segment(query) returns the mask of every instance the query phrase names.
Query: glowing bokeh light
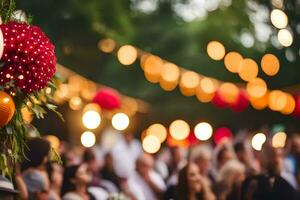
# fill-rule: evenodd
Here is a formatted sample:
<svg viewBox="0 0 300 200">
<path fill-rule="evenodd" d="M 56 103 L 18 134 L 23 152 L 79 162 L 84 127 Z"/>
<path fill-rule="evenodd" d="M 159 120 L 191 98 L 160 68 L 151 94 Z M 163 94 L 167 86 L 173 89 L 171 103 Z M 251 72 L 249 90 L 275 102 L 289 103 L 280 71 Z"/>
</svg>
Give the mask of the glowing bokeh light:
<svg viewBox="0 0 300 200">
<path fill-rule="evenodd" d="M 266 94 L 267 90 L 267 85 L 263 79 L 259 78 L 255 78 L 253 79 L 247 83 L 247 85 L 246 89 L 248 94 L 252 97 L 256 98 L 260 98 L 262 97 Z"/>
<path fill-rule="evenodd" d="M 208 43 L 207 48 L 207 52 L 210 58 L 214 60 L 219 60 L 223 59 L 223 58 L 225 55 L 225 49 L 224 45 L 217 41 L 212 41 Z"/>
<path fill-rule="evenodd" d="M 293 42 L 293 37 L 290 31 L 286 29 L 282 29 L 278 32 L 277 37 L 279 42 L 282 46 L 287 47 L 291 46 Z"/>
<path fill-rule="evenodd" d="M 136 60 L 138 55 L 136 48 L 130 45 L 125 45 L 121 47 L 120 48 L 117 53 L 117 56 L 120 63 L 124 65 L 129 65 L 133 64 Z"/>
<path fill-rule="evenodd" d="M 241 64 L 242 60 L 243 62 L 243 57 L 237 52 L 230 52 L 227 54 L 226 55 L 224 59 L 224 64 L 227 70 L 233 73 L 237 73 L 239 72 L 239 68 Z"/>
<path fill-rule="evenodd" d="M 254 149 L 258 151 L 261 151 L 262 147 L 266 140 L 266 138 L 265 134 L 262 133 L 258 133 L 254 135 L 251 141 L 251 144 L 253 148 Z"/>
<path fill-rule="evenodd" d="M 296 105 L 296 101 L 292 95 L 287 93 L 286 94 L 287 100 L 286 104 L 284 108 L 280 110 L 281 113 L 287 115 L 292 114 L 294 112 Z"/>
<path fill-rule="evenodd" d="M 111 39 L 107 38 L 108 39 L 103 39 L 99 41 L 98 46 L 98 48 L 102 51 L 106 53 L 110 53 L 115 49 L 116 45 L 115 41 Z"/>
<path fill-rule="evenodd" d="M 205 141 L 211 138 L 213 132 L 213 128 L 212 127 L 209 123 L 204 122 L 200 122 L 202 123 L 197 124 L 194 129 L 194 131 L 196 138 L 202 141 Z"/>
<path fill-rule="evenodd" d="M 83 112 L 86 112 L 91 110 L 96 111 L 99 113 L 101 112 L 101 109 L 99 105 L 95 103 L 90 103 L 86 105 L 85 105 L 83 109 Z"/>
<path fill-rule="evenodd" d="M 161 75 L 161 72 L 163 67 L 163 63 L 162 59 L 157 56 L 152 55 L 148 55 L 150 56 L 145 57 L 145 61 L 142 63 L 144 63 L 142 68 L 144 69 L 144 73 L 147 80 L 152 83 L 158 83 L 160 79 Z"/>
<path fill-rule="evenodd" d="M 221 98 L 226 102 L 230 104 L 236 102 L 238 98 L 239 94 L 239 89 L 235 84 L 226 82 L 224 84 L 223 82 L 219 88 L 219 93 Z"/>
<path fill-rule="evenodd" d="M 81 136 L 81 142 L 83 146 L 88 148 L 94 146 L 95 142 L 96 142 L 96 138 L 93 132 L 89 131 L 85 131 Z"/>
<path fill-rule="evenodd" d="M 272 146 L 275 148 L 284 148 L 286 143 L 287 135 L 285 132 L 277 132 L 277 133 L 273 135 L 272 140 Z"/>
<path fill-rule="evenodd" d="M 285 28 L 288 24 L 288 18 L 286 14 L 281 10 L 277 9 L 273 9 L 275 10 L 272 10 L 270 17 L 272 23 L 276 28 L 281 29 Z"/>
<path fill-rule="evenodd" d="M 239 68 L 239 72 L 238 72 L 241 79 L 245 81 L 249 81 L 257 77 L 259 69 L 257 64 L 253 59 L 245 58 L 241 63 L 241 64 Z"/>
<path fill-rule="evenodd" d="M 158 137 L 157 137 L 153 135 L 148 135 L 143 139 L 142 144 L 143 150 L 148 153 L 153 154 L 159 151 L 160 147 L 161 147 L 161 143 Z"/>
<path fill-rule="evenodd" d="M 69 102 L 69 107 L 73 110 L 77 110 L 81 109 L 82 105 L 82 100 L 79 96 L 75 96 L 71 98 Z"/>
<path fill-rule="evenodd" d="M 183 73 L 180 80 L 180 89 L 183 95 L 188 96 L 193 96 L 195 93 L 195 91 L 200 82 L 200 79 L 198 74 L 192 71 L 187 71 Z"/>
<path fill-rule="evenodd" d="M 255 98 L 251 96 L 250 95 L 249 100 L 253 108 L 255 108 L 257 110 L 261 110 L 265 109 L 268 105 L 269 101 L 269 93 L 267 92 L 264 96 L 259 98 Z"/>
<path fill-rule="evenodd" d="M 160 141 L 161 143 L 165 141 L 167 137 L 167 129 L 161 124 L 154 124 L 150 126 L 149 127 L 147 130 L 147 135 L 153 135 L 157 137 Z"/>
<path fill-rule="evenodd" d="M 121 131 L 126 129 L 129 125 L 130 121 L 129 117 L 124 113 L 115 113 L 117 114 L 113 115 L 112 120 L 111 122 L 113 127 L 117 130 Z"/>
<path fill-rule="evenodd" d="M 279 90 L 274 90 L 270 92 L 269 97 L 269 108 L 274 111 L 279 111 L 285 108 L 286 105 L 288 100 L 286 99 L 288 98 L 286 94 L 283 92 Z"/>
<path fill-rule="evenodd" d="M 273 76 L 275 75 L 279 72 L 280 68 L 280 63 L 278 59 L 275 55 L 271 54 L 267 54 L 262 57 L 261 64 L 262 69 L 266 75 Z"/>
<path fill-rule="evenodd" d="M 169 127 L 170 135 L 176 140 L 183 140 L 187 138 L 190 132 L 190 128 L 187 122 L 186 122 L 182 120 L 176 120 L 172 122 Z"/>
<path fill-rule="evenodd" d="M 164 66 L 163 67 L 161 73 L 160 85 L 163 89 L 167 91 L 171 91 L 171 90 L 175 89 L 178 83 L 179 78 L 180 74 L 180 70 L 179 69 L 175 64 L 171 63 L 166 63 L 162 65 Z"/>
<path fill-rule="evenodd" d="M 89 129 L 95 129 L 99 126 L 101 122 L 101 118 L 100 114 L 96 111 L 92 110 L 89 110 L 84 113 L 82 117 L 82 121 L 85 127 Z"/>
</svg>

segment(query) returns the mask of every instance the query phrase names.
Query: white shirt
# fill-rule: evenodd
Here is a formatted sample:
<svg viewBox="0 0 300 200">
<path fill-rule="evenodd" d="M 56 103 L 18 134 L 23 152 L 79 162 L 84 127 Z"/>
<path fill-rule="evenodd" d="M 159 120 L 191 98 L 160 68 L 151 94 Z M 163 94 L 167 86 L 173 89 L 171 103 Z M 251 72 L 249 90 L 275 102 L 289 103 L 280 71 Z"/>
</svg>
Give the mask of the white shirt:
<svg viewBox="0 0 300 200">
<path fill-rule="evenodd" d="M 116 143 L 113 147 L 111 152 L 112 154 L 115 170 L 116 174 L 121 177 L 130 177 L 130 176 L 135 170 L 135 163 L 138 158 L 142 152 L 142 148 L 140 143 L 138 140 L 134 139 L 128 144 L 122 136 Z"/>
<path fill-rule="evenodd" d="M 158 198 L 153 191 L 146 181 L 143 178 L 143 177 L 136 172 L 128 179 L 128 184 L 130 189 L 135 196 L 138 200 L 158 200 Z M 166 186 L 162 178 L 159 174 L 154 171 L 151 171 L 149 175 L 152 181 L 160 190 L 164 191 L 166 190 Z"/>
</svg>

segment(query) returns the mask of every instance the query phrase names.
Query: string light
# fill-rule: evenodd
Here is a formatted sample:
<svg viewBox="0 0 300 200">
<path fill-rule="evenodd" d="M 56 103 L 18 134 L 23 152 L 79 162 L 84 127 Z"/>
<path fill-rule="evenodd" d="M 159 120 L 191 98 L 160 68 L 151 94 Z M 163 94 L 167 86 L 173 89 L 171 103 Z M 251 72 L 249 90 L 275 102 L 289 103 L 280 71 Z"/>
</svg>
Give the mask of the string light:
<svg viewBox="0 0 300 200">
<path fill-rule="evenodd" d="M 188 96 L 193 96 L 195 94 L 195 90 L 199 84 L 200 83 L 200 79 L 198 74 L 192 71 L 187 71 L 183 73 L 180 82 L 180 91 L 181 91 L 183 95 Z"/>
<path fill-rule="evenodd" d="M 224 64 L 227 70 L 233 73 L 237 73 L 239 72 L 239 68 L 241 64 L 242 60 L 243 62 L 243 57 L 237 52 L 230 52 L 227 54 L 226 55 L 224 59 Z"/>
<path fill-rule="evenodd" d="M 96 138 L 93 132 L 89 131 L 85 131 L 81 136 L 81 142 L 83 146 L 89 148 L 95 145 L 96 139 Z"/>
<path fill-rule="evenodd" d="M 267 85 L 263 79 L 259 78 L 255 78 L 253 79 L 247 83 L 247 87 L 246 88 L 249 95 L 255 98 L 260 98 L 264 96 L 266 94 L 267 90 Z"/>
<path fill-rule="evenodd" d="M 176 88 L 180 74 L 180 70 L 179 69 L 175 64 L 171 63 L 166 63 L 162 65 L 164 66 L 163 67 L 161 73 L 160 85 L 164 90 L 169 91 L 170 91 Z"/>
<path fill-rule="evenodd" d="M 212 58 L 214 60 L 222 60 L 225 55 L 225 49 L 224 45 L 217 41 L 212 41 L 208 43 L 207 48 L 207 52 L 210 58 Z"/>
<path fill-rule="evenodd" d="M 208 123 L 204 122 L 200 122 L 202 123 L 197 124 L 194 129 L 194 131 L 196 138 L 202 141 L 205 141 L 209 139 L 210 138 L 211 138 L 213 131 L 212 126 Z"/>
<path fill-rule="evenodd" d="M 69 102 L 69 105 L 72 110 L 77 110 L 81 109 L 82 105 L 82 100 L 79 96 L 75 96 L 71 98 Z"/>
<path fill-rule="evenodd" d="M 106 53 L 110 53 L 115 49 L 116 45 L 115 41 L 111 39 L 107 38 L 107 39 L 100 40 L 98 44 L 98 48 L 102 51 Z"/>
<path fill-rule="evenodd" d="M 287 103 L 287 95 L 283 92 L 279 90 L 274 90 L 270 92 L 269 99 L 269 108 L 274 111 L 279 111 L 285 108 L 285 107 Z"/>
<path fill-rule="evenodd" d="M 239 69 L 239 75 L 241 79 L 245 81 L 249 81 L 257 77 L 258 73 L 258 67 L 256 62 L 252 59 L 247 58 L 242 61 L 240 66 Z"/>
<path fill-rule="evenodd" d="M 275 55 L 271 54 L 267 54 L 262 57 L 261 64 L 262 69 L 266 75 L 273 76 L 275 75 L 279 72 L 280 66 L 279 60 L 278 59 Z"/>
<path fill-rule="evenodd" d="M 144 73 L 147 80 L 152 83 L 158 83 L 160 79 L 161 75 L 162 65 L 163 67 L 163 61 L 157 56 L 156 56 L 151 55 L 146 57 L 142 68 L 144 69 Z"/>
<path fill-rule="evenodd" d="M 236 102 L 237 99 L 239 95 L 239 90 L 237 86 L 231 83 L 228 83 L 226 82 L 222 84 L 221 85 L 219 89 L 219 93 L 221 97 L 224 101 L 228 103 L 232 103 Z"/>
<path fill-rule="evenodd" d="M 120 63 L 124 65 L 130 65 L 134 63 L 137 58 L 138 54 L 136 48 L 130 45 L 125 45 L 121 47 L 120 48 L 117 53 L 117 56 Z"/>
<path fill-rule="evenodd" d="M 267 92 L 263 97 L 257 98 L 250 96 L 249 95 L 249 100 L 253 108 L 255 108 L 257 110 L 262 110 L 268 106 L 269 96 L 269 95 Z"/>
<path fill-rule="evenodd" d="M 274 135 L 272 138 L 272 146 L 275 148 L 284 148 L 286 143 L 287 135 L 285 132 L 279 132 L 275 134 Z"/>
<path fill-rule="evenodd" d="M 153 154 L 159 151 L 159 150 L 161 146 L 160 139 L 153 135 L 148 135 L 143 139 L 142 144 L 143 150 L 148 153 Z"/>
<path fill-rule="evenodd" d="M 270 14 L 271 21 L 274 26 L 279 29 L 281 29 L 285 28 L 288 24 L 288 18 L 286 14 L 281 10 L 277 9 L 273 9 L 275 10 L 272 10 L 271 15 Z"/>
<path fill-rule="evenodd" d="M 255 150 L 260 151 L 261 151 L 262 147 L 266 140 L 266 138 L 265 134 L 261 133 L 258 133 L 254 135 L 251 141 L 252 146 Z"/>
<path fill-rule="evenodd" d="M 169 128 L 170 134 L 175 140 L 183 140 L 187 138 L 190 132 L 190 128 L 188 124 L 185 121 L 181 120 L 176 120 L 171 123 Z"/>
<path fill-rule="evenodd" d="M 289 30 L 285 29 L 281 29 L 278 33 L 277 37 L 279 42 L 282 46 L 287 47 L 291 46 L 293 42 L 293 37 Z"/>
<path fill-rule="evenodd" d="M 120 131 L 125 130 L 129 125 L 130 121 L 128 116 L 124 113 L 116 113 L 112 118 L 112 126 L 116 129 Z"/>
<path fill-rule="evenodd" d="M 101 122 L 101 118 L 100 114 L 96 111 L 92 110 L 89 110 L 85 112 L 82 117 L 82 121 L 85 127 L 89 129 L 95 129 L 99 126 Z"/>
<path fill-rule="evenodd" d="M 287 115 L 288 115 L 294 112 L 296 106 L 296 102 L 294 98 L 291 94 L 286 93 L 287 101 L 285 107 L 281 110 L 280 111 L 282 114 Z"/>
<path fill-rule="evenodd" d="M 149 127 L 147 130 L 147 135 L 153 135 L 157 137 L 160 141 L 161 143 L 165 141 L 167 137 L 167 131 L 165 127 L 161 124 L 154 124 L 150 126 Z"/>
</svg>

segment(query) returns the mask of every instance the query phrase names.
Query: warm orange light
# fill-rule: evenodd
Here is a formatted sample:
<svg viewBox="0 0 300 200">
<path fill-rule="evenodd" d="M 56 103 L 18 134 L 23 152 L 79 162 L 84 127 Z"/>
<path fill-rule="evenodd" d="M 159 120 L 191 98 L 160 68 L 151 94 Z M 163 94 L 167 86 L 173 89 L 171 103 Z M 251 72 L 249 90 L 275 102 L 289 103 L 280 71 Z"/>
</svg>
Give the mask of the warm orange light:
<svg viewBox="0 0 300 200">
<path fill-rule="evenodd" d="M 216 41 L 212 41 L 208 43 L 207 48 L 207 52 L 210 58 L 212 58 L 214 60 L 219 60 L 223 59 L 223 58 L 225 55 L 225 47 L 220 42 Z"/>
<path fill-rule="evenodd" d="M 146 79 L 150 82 L 154 83 L 158 83 L 160 79 L 161 75 L 162 68 L 163 64 L 163 61 L 158 56 L 150 55 L 149 56 L 145 58 L 144 65 L 144 71 Z"/>
<path fill-rule="evenodd" d="M 106 53 L 110 53 L 115 49 L 116 45 L 115 41 L 111 39 L 107 38 L 108 39 L 103 39 L 99 41 L 98 46 L 98 48 L 102 51 Z"/>
<path fill-rule="evenodd" d="M 256 78 L 252 79 L 252 80 L 248 82 L 247 86 L 246 90 L 247 88 L 247 93 L 251 96 L 255 98 L 259 98 L 264 96 L 266 94 L 267 90 L 267 85 L 263 79 L 259 78 Z"/>
<path fill-rule="evenodd" d="M 286 94 L 283 92 L 279 90 L 274 90 L 270 92 L 269 99 L 269 108 L 274 111 L 279 111 L 285 108 L 286 105 L 288 100 L 286 99 L 288 98 Z"/>
<path fill-rule="evenodd" d="M 147 135 L 152 135 L 156 136 L 159 139 L 161 143 L 165 141 L 167 137 L 167 131 L 165 127 L 161 124 L 154 124 L 150 126 L 147 130 Z"/>
<path fill-rule="evenodd" d="M 294 109 L 295 109 L 296 103 L 294 97 L 290 94 L 286 93 L 287 101 L 287 102 L 285 106 L 280 112 L 283 114 L 287 115 L 293 113 Z"/>
<path fill-rule="evenodd" d="M 269 96 L 267 92 L 263 97 L 257 98 L 255 98 L 251 96 L 249 98 L 251 104 L 253 108 L 255 108 L 257 110 L 261 110 L 265 109 L 268 105 L 268 100 Z"/>
<path fill-rule="evenodd" d="M 224 63 L 227 70 L 233 73 L 237 73 L 239 72 L 239 68 L 242 61 L 243 61 L 243 57 L 237 52 L 230 52 L 225 56 L 224 61 Z"/>
<path fill-rule="evenodd" d="M 280 63 L 278 59 L 275 55 L 271 54 L 267 54 L 262 57 L 261 64 L 262 69 L 266 75 L 272 76 L 276 75 L 279 71 L 280 67 Z"/>
<path fill-rule="evenodd" d="M 247 58 L 242 61 L 240 66 L 239 69 L 239 75 L 241 79 L 245 81 L 249 81 L 257 77 L 258 73 L 258 66 L 256 62 L 252 59 Z"/>
<path fill-rule="evenodd" d="M 187 71 L 183 73 L 180 82 L 180 89 L 183 95 L 187 96 L 191 96 L 195 94 L 195 91 L 198 86 L 200 82 L 200 79 L 198 74 L 192 71 Z"/>
<path fill-rule="evenodd" d="M 223 100 L 228 103 L 232 103 L 236 102 L 237 99 L 239 94 L 239 90 L 237 86 L 231 83 L 225 83 L 221 84 L 221 85 L 219 89 L 220 95 Z"/>
<path fill-rule="evenodd" d="M 120 48 L 117 53 L 117 56 L 120 63 L 124 65 L 130 65 L 134 63 L 137 58 L 138 54 L 136 48 L 130 45 L 125 45 L 121 47 Z"/>
<path fill-rule="evenodd" d="M 196 89 L 196 96 L 199 101 L 203 103 L 205 103 L 210 102 L 213 98 L 215 94 L 214 92 L 212 93 L 205 93 L 207 92 L 203 91 L 203 88 L 199 85 Z"/>
<path fill-rule="evenodd" d="M 215 81 L 210 78 L 204 77 L 206 78 L 202 78 L 200 81 L 200 85 L 199 85 L 203 91 L 204 92 L 208 94 L 216 93 L 214 92 L 217 90 L 217 86 L 215 82 Z"/>
<path fill-rule="evenodd" d="M 165 63 L 162 68 L 161 74 L 160 85 L 163 89 L 167 91 L 171 91 L 171 90 L 175 89 L 178 83 L 179 78 L 180 74 L 180 70 L 179 69 L 175 64 L 171 63 Z"/>
<path fill-rule="evenodd" d="M 181 120 L 176 120 L 172 122 L 169 128 L 170 134 L 175 140 L 183 140 L 187 138 L 190 132 L 190 128 L 188 124 L 185 121 Z"/>
</svg>

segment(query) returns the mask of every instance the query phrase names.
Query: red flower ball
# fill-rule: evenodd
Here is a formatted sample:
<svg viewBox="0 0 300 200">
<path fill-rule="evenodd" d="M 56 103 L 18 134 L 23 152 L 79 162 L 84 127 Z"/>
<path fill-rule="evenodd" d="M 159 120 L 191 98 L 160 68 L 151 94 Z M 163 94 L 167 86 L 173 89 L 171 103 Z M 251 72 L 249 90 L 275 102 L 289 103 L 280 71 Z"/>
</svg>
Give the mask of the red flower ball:
<svg viewBox="0 0 300 200">
<path fill-rule="evenodd" d="M 121 104 L 121 100 L 118 92 L 112 89 L 106 88 L 97 92 L 94 98 L 93 99 L 93 103 L 95 103 L 99 105 L 102 109 L 108 110 L 112 110 L 120 108 Z"/>
<path fill-rule="evenodd" d="M 4 85 L 9 82 L 13 81 L 15 87 L 18 88 L 25 93 L 30 93 L 42 89 L 48 85 L 48 83 L 56 71 L 56 59 L 54 50 L 54 46 L 38 26 L 32 26 L 25 23 L 9 22 L 9 23 L 0 25 L 1 31 L 3 32 L 4 42 L 4 49 L 3 56 L 0 61 L 3 62 L 4 66 L 0 68 L 0 85 Z"/>
</svg>

